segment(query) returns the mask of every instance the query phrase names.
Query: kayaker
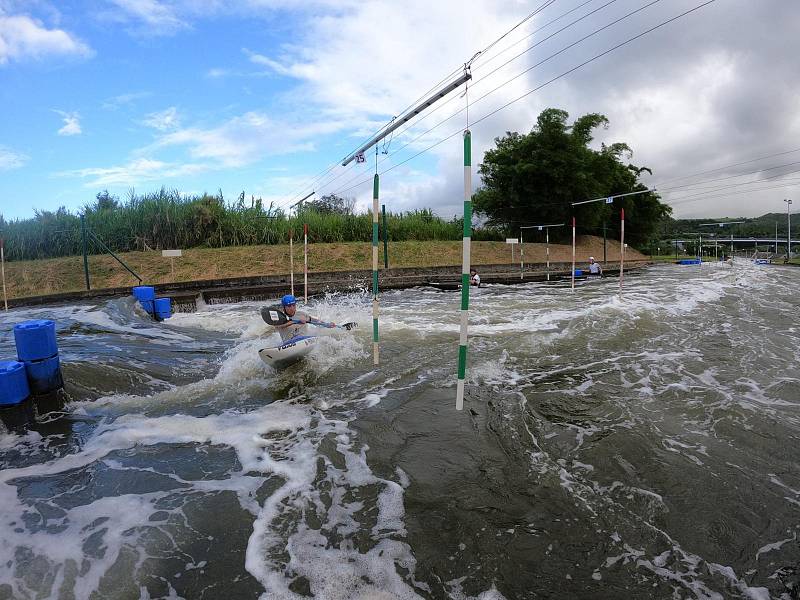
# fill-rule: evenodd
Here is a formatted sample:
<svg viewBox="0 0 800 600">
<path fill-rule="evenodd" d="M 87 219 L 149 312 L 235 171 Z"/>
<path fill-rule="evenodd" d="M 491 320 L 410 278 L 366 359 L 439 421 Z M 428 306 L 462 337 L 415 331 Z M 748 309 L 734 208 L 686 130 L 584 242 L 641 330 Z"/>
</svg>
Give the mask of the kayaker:
<svg viewBox="0 0 800 600">
<path fill-rule="evenodd" d="M 595 262 L 594 257 L 589 257 L 589 273 L 592 275 L 602 275 L 602 268 L 599 262 Z"/>
<path fill-rule="evenodd" d="M 295 296 L 291 294 L 285 294 L 281 300 L 281 307 L 285 315 L 291 319 L 301 321 L 301 323 L 288 322 L 282 325 L 276 325 L 274 326 L 278 331 L 283 341 L 299 336 L 307 335 L 307 323 L 319 320 L 303 312 L 297 311 L 297 305 Z M 331 326 L 335 326 L 335 323 L 330 323 Z"/>
<path fill-rule="evenodd" d="M 470 285 L 478 287 L 480 287 L 480 284 L 481 280 L 479 275 L 478 274 L 476 269 L 472 268 L 470 271 Z"/>
</svg>

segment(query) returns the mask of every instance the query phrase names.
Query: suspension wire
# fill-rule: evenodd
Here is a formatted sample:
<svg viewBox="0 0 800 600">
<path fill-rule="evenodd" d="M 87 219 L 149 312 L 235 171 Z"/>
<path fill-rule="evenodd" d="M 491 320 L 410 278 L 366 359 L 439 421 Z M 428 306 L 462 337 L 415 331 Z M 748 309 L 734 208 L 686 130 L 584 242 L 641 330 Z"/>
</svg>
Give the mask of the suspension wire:
<svg viewBox="0 0 800 600">
<path fill-rule="evenodd" d="M 632 11 L 596 30 L 552 54 L 507 80 L 481 96 L 472 102 L 472 104 L 479 102 L 512 82 L 528 72 L 540 66 L 546 62 L 599 33 L 604 30 L 655 4 L 662 0 L 652 0 L 650 3 Z M 635 37 L 631 38 L 619 45 L 614 47 L 567 72 L 562 74 L 529 92 L 528 95 L 561 77 L 587 64 L 648 33 L 684 15 L 682 14 L 653 28 L 642 33 Z M 440 122 L 419 134 L 415 137 L 396 150 L 395 154 L 401 151 L 432 131 L 440 127 L 466 109 L 462 108 Z M 486 80 L 485 79 L 507 63 L 485 75 L 480 81 Z M 706 5 L 704 4 L 686 13 L 691 12 Z M 716 0 L 708 0 L 707 5 Z M 440 108 L 434 109 L 428 116 Z M 523 98 L 521 97 L 511 103 Z M 604 5 L 601 9 L 608 5 Z"/>
<path fill-rule="evenodd" d="M 638 39 L 698 10 L 715 2 L 717 0 L 708 0 L 641 32 L 588 59 L 550 79 L 491 111 L 480 118 L 472 122 L 473 126 L 487 119 L 536 92 L 548 85 L 617 50 Z M 395 169 L 438 146 L 462 132 L 461 128 L 401 162 L 393 165 L 383 171 L 385 173 Z M 347 188 L 334 193 L 342 193 L 363 185 L 363 181 Z"/>
<path fill-rule="evenodd" d="M 399 136 L 418 124 L 457 98 L 456 95 L 446 100 L 418 119 L 414 123 L 410 123 L 396 133 Z M 543 42 L 548 40 L 586 18 L 605 8 L 617 0 L 610 0 L 609 2 L 573 21 L 553 34 L 544 39 L 527 50 L 529 50 Z M 563 18 L 576 10 L 581 8 L 594 0 L 590 0 L 569 11 L 550 21 L 524 38 L 523 41 L 557 21 Z M 396 150 L 395 154 L 401 151 L 426 134 L 440 126 L 450 119 L 457 115 L 458 111 L 435 126 L 420 134 Z M 525 54 L 525 52 L 519 54 L 502 65 L 494 69 L 476 81 L 473 81 L 473 86 L 485 80 L 501 68 Z M 478 61 L 488 56 L 485 50 L 475 53 L 467 64 L 469 66 Z M 334 181 L 342 177 L 348 171 L 343 171 L 318 186 L 321 188 L 327 187 Z M 500 89 L 501 85 L 480 97 L 476 102 L 481 100 L 492 93 Z M 492 58 L 496 58 L 501 54 L 508 50 L 515 45 L 519 43 L 519 41 L 508 47 Z M 639 9 L 626 15 L 623 19 L 628 17 L 642 9 Z M 451 73 L 446 79 L 458 74 L 458 70 Z M 357 178 L 358 174 L 348 180 L 350 182 Z M 553 56 L 533 66 L 538 66 Z M 388 159 L 388 157 L 381 159 L 381 163 Z M 615 21 L 608 26 L 616 24 Z M 508 83 L 514 79 L 513 78 L 505 83 Z M 327 171 L 332 170 L 335 165 Z M 598 29 L 595 33 L 600 32 Z M 524 72 L 518 75 L 524 74 Z M 419 98 L 424 97 L 424 95 Z"/>
<path fill-rule="evenodd" d="M 581 21 L 588 17 L 605 8 L 617 0 L 610 0 L 609 2 L 573 21 L 559 30 L 539 41 L 522 52 L 513 57 L 498 67 L 492 70 L 473 82 L 473 86 L 478 85 L 486 80 L 492 75 L 515 60 L 519 58 L 534 48 Z M 438 105 L 421 118 L 399 130 L 398 135 L 399 136 L 416 126 L 429 117 L 455 100 L 455 97 L 451 97 Z M 416 137 L 399 149 L 401 150 L 432 130 L 439 126 L 451 118 L 458 114 L 458 111 L 435 126 Z M 565 16 L 577 9 L 573 9 L 551 21 L 544 26 L 533 32 L 528 37 L 529 37 Z M 616 21 L 605 27 L 612 26 L 621 20 L 630 16 L 648 7 L 647 5 L 628 14 Z M 501 85 L 479 98 L 474 102 L 478 102 L 504 85 Z M 508 83 L 530 70 L 528 69 L 504 83 Z M 532 68 L 539 66 L 554 56 L 553 55 L 535 65 Z M 470 62 L 474 61 L 477 57 L 479 61 L 480 52 L 475 54 Z M 592 35 L 598 33 L 603 29 L 594 31 Z M 580 8 L 589 2 L 586 2 L 577 8 Z M 579 43 L 587 39 L 585 38 L 575 43 Z M 503 52 L 492 57 L 497 58 Z M 505 49 L 507 50 L 514 46 L 513 45 Z M 652 4 L 661 0 L 655 0 Z M 476 69 L 479 67 L 476 65 Z"/>
<path fill-rule="evenodd" d="M 484 56 L 488 53 L 490 49 L 510 34 L 532 18 L 554 4 L 556 0 L 546 0 L 546 2 L 532 11 L 510 29 L 504 33 L 485 48 L 475 53 L 469 62 L 474 61 L 479 55 Z M 324 178 L 328 174 L 340 164 L 338 160 L 325 169 L 324 169 L 317 174 L 310 183 L 306 184 L 292 193 L 282 201 L 276 202 L 276 206 L 280 207 L 285 204 L 289 204 L 320 179 Z M 454 70 L 439 81 L 397 114 L 404 113 L 461 71 L 460 67 Z M 565 14 L 568 14 L 594 0 L 588 0 L 585 3 Z M 375 135 L 373 134 L 363 140 L 362 144 Z M 550 23 L 563 17 L 563 15 Z M 505 52 L 508 48 L 500 52 Z"/>
</svg>

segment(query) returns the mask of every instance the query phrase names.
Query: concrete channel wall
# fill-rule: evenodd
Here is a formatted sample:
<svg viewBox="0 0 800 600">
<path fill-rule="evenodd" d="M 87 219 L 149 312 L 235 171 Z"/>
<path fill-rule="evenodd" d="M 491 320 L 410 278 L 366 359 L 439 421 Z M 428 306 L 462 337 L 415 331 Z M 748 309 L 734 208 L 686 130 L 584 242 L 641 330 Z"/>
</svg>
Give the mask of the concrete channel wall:
<svg viewBox="0 0 800 600">
<path fill-rule="evenodd" d="M 253 301 L 274 301 L 290 291 L 290 274 L 194 281 L 155 285 L 157 297 L 172 297 L 173 312 L 195 312 L 198 306 Z M 425 285 L 429 285 L 443 289 L 455 289 L 461 281 L 461 266 L 380 269 L 379 284 L 381 290 L 406 288 Z M 371 289 L 372 270 L 315 272 L 308 274 L 308 295 L 337 291 L 346 292 Z M 483 283 L 513 284 L 547 280 L 547 272 L 544 264 L 527 264 L 521 277 L 519 265 L 501 264 L 497 265 L 476 265 Z M 122 287 L 15 299 L 9 301 L 9 307 L 17 307 L 80 302 L 105 298 L 130 296 L 131 287 Z M 569 279 L 571 263 L 551 263 L 550 280 Z M 303 273 L 295 273 L 295 293 L 299 298 L 303 293 Z M 647 265 L 650 261 L 626 261 L 626 271 L 639 269 Z M 619 264 L 607 263 L 604 269 L 605 275 L 618 276 Z"/>
</svg>

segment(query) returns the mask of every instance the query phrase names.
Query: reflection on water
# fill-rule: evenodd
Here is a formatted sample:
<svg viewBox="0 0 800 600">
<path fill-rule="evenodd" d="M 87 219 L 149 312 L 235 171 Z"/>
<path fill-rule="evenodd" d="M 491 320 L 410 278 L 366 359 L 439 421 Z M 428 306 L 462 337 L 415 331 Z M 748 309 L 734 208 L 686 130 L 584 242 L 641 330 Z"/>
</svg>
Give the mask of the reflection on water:
<svg viewBox="0 0 800 600">
<path fill-rule="evenodd" d="M 256 352 L 279 339 L 260 318 L 257 304 L 214 306 L 155 325 L 129 301 L 13 311 L 0 316 L 0 354 L 14 356 L 10 324 L 32 317 L 56 320 L 69 401 L 63 418 L 36 426 L 25 435 L 0 434 L 0 598 L 541 598 L 793 598 L 798 596 L 800 481 L 800 327 L 797 323 L 799 269 L 736 265 L 664 266 L 629 277 L 621 300 L 615 279 L 580 282 L 575 292 L 557 285 L 488 286 L 472 292 L 468 396 L 463 412 L 454 411 L 459 295 L 430 289 L 387 292 L 381 296 L 381 367 L 371 366 L 369 296 L 333 294 L 312 302 L 308 312 L 327 320 L 361 322 L 352 333 L 328 331 L 306 361 L 278 373 L 261 363 Z"/>
</svg>

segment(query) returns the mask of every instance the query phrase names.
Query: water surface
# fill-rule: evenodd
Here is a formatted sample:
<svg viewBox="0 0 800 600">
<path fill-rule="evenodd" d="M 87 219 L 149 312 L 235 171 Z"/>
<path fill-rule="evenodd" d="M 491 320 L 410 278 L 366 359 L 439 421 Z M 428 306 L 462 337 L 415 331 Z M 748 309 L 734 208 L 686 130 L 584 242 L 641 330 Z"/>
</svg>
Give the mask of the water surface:
<svg viewBox="0 0 800 600">
<path fill-rule="evenodd" d="M 622 299 L 616 278 L 579 283 L 574 293 L 565 285 L 488 286 L 472 293 L 467 399 L 464 412 L 454 411 L 459 294 L 420 288 L 381 294 L 381 368 L 371 365 L 371 314 L 368 294 L 332 295 L 310 302 L 309 312 L 324 319 L 360 321 L 360 330 L 324 337 L 306 362 L 277 373 L 259 361 L 256 350 L 278 340 L 260 318 L 257 304 L 217 305 L 155 325 L 128 300 L 8 312 L 0 317 L 0 355 L 13 357 L 12 323 L 31 318 L 55 319 L 70 403 L 25 435 L 0 433 L 0 598 L 693 598 L 797 598 L 800 556 L 800 382 L 799 269 L 738 263 L 734 266 L 663 266 L 627 276 Z"/>
</svg>

